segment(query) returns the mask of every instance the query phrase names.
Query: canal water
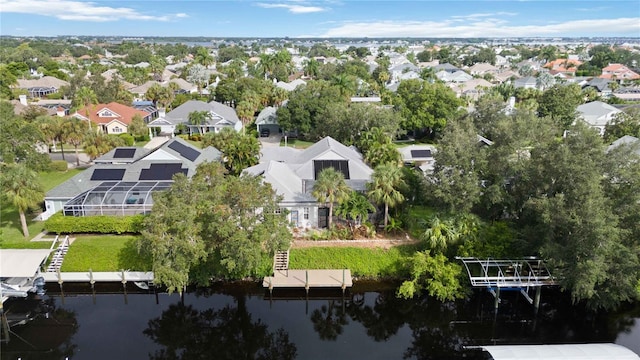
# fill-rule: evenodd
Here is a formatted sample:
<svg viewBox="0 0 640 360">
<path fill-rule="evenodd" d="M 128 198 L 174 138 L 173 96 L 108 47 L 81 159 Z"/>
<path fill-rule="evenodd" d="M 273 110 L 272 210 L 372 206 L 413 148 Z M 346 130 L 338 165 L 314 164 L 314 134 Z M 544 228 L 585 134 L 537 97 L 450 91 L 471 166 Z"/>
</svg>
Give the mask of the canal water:
<svg viewBox="0 0 640 360">
<path fill-rule="evenodd" d="M 397 299 L 392 288 L 381 284 L 357 283 L 349 293 L 311 291 L 308 300 L 304 292 L 274 292 L 272 296 L 253 283 L 191 290 L 183 296 L 136 289 L 131 284 L 124 290 L 120 284 L 97 286 L 95 296 L 88 285 L 65 286 L 64 293 L 52 285 L 42 300 L 12 301 L 5 304 L 7 318 L 12 325 L 8 341 L 0 344 L 1 359 L 8 359 L 194 359 L 488 359 L 487 355 L 477 350 L 468 350 L 468 346 L 496 344 L 533 344 L 615 342 L 640 354 L 640 304 L 628 305 L 615 312 L 590 313 L 580 305 L 572 305 L 565 294 L 555 290 L 543 291 L 540 311 L 535 315 L 533 307 L 519 293 L 501 293 L 502 301 L 496 314 L 492 295 L 484 291 L 476 291 L 465 300 L 443 303 L 427 298 L 411 300 Z"/>
</svg>

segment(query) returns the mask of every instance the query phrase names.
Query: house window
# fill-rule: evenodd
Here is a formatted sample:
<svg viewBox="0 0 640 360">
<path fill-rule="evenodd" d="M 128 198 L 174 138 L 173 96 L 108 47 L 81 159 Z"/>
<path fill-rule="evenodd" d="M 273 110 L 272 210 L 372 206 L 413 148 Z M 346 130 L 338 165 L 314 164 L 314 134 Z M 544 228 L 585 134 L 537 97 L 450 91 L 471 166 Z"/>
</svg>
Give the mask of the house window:
<svg viewBox="0 0 640 360">
<path fill-rule="evenodd" d="M 309 218 L 310 208 L 306 207 L 303 210 L 303 218 L 304 220 L 308 220 Z"/>
<path fill-rule="evenodd" d="M 113 129 L 113 132 L 116 133 L 122 133 L 122 128 L 121 128 L 117 126 L 116 125 Z"/>
</svg>

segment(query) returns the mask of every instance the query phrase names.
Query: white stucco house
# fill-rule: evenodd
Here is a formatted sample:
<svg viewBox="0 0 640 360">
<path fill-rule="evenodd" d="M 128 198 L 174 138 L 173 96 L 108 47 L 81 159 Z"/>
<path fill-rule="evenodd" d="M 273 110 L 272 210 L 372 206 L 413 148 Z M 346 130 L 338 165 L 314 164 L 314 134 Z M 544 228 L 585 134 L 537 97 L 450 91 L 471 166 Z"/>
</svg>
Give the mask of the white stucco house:
<svg viewBox="0 0 640 360">
<path fill-rule="evenodd" d="M 159 127 L 162 134 L 173 134 L 179 124 L 185 124 L 190 133 L 200 133 L 204 128 L 205 132 L 218 132 L 226 127 L 230 127 L 239 132 L 242 130 L 243 125 L 237 115 L 235 110 L 231 107 L 215 101 L 206 102 L 195 100 L 190 100 L 179 106 L 167 114 L 160 113 L 158 118 L 148 123 L 148 127 Z M 210 118 L 205 124 L 195 125 L 189 123 L 189 114 L 196 111 L 205 111 L 209 112 Z"/>
<path fill-rule="evenodd" d="M 304 228 L 322 228 L 327 227 L 328 219 L 328 209 L 324 203 L 318 203 L 311 193 L 318 174 L 327 167 L 332 167 L 343 173 L 348 186 L 357 191 L 366 191 L 366 184 L 370 182 L 373 171 L 364 161 L 361 154 L 353 148 L 347 147 L 328 136 L 306 149 L 302 150 L 286 147 L 266 147 L 262 148 L 260 163 L 245 170 L 245 173 L 262 177 L 264 181 L 270 184 L 279 195 L 283 196 L 280 206 L 282 210 L 287 210 L 290 223 L 293 227 Z"/>
<path fill-rule="evenodd" d="M 599 131 L 600 135 L 604 135 L 606 125 L 612 121 L 616 115 L 622 112 L 622 111 L 610 105 L 600 101 L 595 101 L 578 106 L 576 110 L 579 116 L 585 123 Z"/>
</svg>

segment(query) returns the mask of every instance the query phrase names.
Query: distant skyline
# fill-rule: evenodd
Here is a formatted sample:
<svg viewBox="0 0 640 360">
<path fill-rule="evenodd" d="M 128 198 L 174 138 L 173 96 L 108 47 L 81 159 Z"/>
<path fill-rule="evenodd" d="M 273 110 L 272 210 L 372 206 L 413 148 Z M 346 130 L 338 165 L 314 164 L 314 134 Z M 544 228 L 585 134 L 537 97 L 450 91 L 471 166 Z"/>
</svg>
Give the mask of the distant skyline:
<svg viewBox="0 0 640 360">
<path fill-rule="evenodd" d="M 472 1 L 360 1 L 338 0 L 311 1 L 301 0 L 279 1 L 210 1 L 175 0 L 148 1 L 0 0 L 0 35 L 20 36 L 92 35 L 99 36 L 185 36 L 228 37 L 355 37 L 500 37 L 640 37 L 640 1 L 587 1 L 583 0 L 565 1 L 541 0 L 499 1 L 478 0 Z"/>
</svg>

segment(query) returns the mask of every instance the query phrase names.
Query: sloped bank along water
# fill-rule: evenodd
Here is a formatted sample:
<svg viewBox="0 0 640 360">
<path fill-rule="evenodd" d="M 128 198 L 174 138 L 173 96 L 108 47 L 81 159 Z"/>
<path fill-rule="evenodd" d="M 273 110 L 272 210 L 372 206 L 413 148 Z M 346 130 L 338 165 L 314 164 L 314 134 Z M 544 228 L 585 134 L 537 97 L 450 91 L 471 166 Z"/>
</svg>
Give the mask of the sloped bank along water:
<svg viewBox="0 0 640 360">
<path fill-rule="evenodd" d="M 5 303 L 5 310 L 12 325 L 8 342 L 2 343 L 1 359 L 204 359 L 473 359 L 488 359 L 487 354 L 474 350 L 466 350 L 465 346 L 496 344 L 534 344 L 616 342 L 640 354 L 640 304 L 625 305 L 615 312 L 589 312 L 579 304 L 572 305 L 567 295 L 553 289 L 544 289 L 539 314 L 534 314 L 533 307 L 518 293 L 503 293 L 499 311 L 495 314 L 493 297 L 485 291 L 474 291 L 467 299 L 443 303 L 427 297 L 407 300 L 395 297 L 396 284 L 359 281 L 344 297 L 340 291 L 311 291 L 308 300 L 303 292 L 274 292 L 272 297 L 254 283 L 229 284 L 189 290 L 184 296 L 137 289 L 131 284 L 124 290 L 121 284 L 97 284 L 95 296 L 88 284 L 64 285 L 64 294 L 54 285 L 48 285 L 48 294 L 40 301 L 12 301 Z M 23 325 L 15 325 L 16 320 L 32 318 Z"/>
</svg>

